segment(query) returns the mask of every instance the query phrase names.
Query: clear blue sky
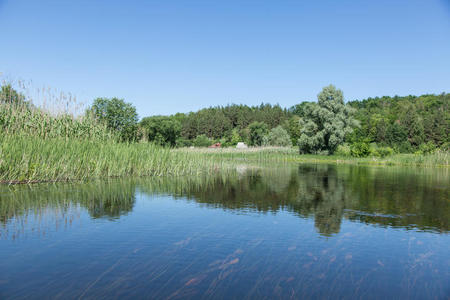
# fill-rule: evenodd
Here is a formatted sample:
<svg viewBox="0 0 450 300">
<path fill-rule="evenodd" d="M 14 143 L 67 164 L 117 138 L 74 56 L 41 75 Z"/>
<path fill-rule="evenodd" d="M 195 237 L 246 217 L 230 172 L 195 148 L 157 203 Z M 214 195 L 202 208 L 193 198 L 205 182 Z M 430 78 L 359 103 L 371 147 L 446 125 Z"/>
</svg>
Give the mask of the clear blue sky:
<svg viewBox="0 0 450 300">
<path fill-rule="evenodd" d="M 100 96 L 108 97 L 117 96 L 135 105 L 140 116 L 186 112 L 209 106 L 232 103 L 259 104 L 263 102 L 278 103 L 284 107 L 308 100 L 316 100 L 316 96 L 323 86 L 332 83 L 343 90 L 346 100 L 360 99 L 372 96 L 450 92 L 450 0 L 370 0 L 286 1 L 111 1 L 45 1 L 0 0 L 0 72 L 12 78 L 32 79 L 35 85 L 48 85 L 75 94 L 86 102 Z"/>
</svg>

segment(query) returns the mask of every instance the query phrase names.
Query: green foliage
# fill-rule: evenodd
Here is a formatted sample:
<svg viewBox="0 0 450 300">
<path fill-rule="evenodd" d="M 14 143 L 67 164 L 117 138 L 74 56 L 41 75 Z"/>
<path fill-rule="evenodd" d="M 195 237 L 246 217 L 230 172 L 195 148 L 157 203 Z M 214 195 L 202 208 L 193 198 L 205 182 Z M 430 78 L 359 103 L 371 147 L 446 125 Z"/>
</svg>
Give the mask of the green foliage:
<svg viewBox="0 0 450 300">
<path fill-rule="evenodd" d="M 268 130 L 267 126 L 265 123 L 261 122 L 253 122 L 248 126 L 249 132 L 250 141 L 250 145 L 255 146 L 261 146 L 263 142 L 263 137 L 267 134 Z"/>
<path fill-rule="evenodd" d="M 118 136 L 115 133 L 108 130 L 105 124 L 98 122 L 91 114 L 75 117 L 68 114 L 53 115 L 48 112 L 38 108 L 25 101 L 21 103 L 0 102 L 0 132 L 7 135 L 28 136 L 38 137 L 44 140 L 56 138 L 71 139 L 80 139 L 88 141 L 97 140 L 117 140 Z M 18 94 L 14 90 L 13 94 Z"/>
<path fill-rule="evenodd" d="M 371 152 L 369 144 L 368 144 L 364 142 L 355 142 L 357 143 L 353 143 L 350 147 L 350 150 L 351 156 L 356 157 L 365 157 L 369 156 Z"/>
<path fill-rule="evenodd" d="M 98 120 L 105 123 L 109 129 L 118 132 L 123 141 L 137 141 L 137 133 L 138 125 L 137 127 L 138 116 L 135 107 L 130 103 L 126 103 L 123 99 L 113 98 L 96 98 L 90 110 Z"/>
<path fill-rule="evenodd" d="M 213 142 L 205 135 L 198 135 L 193 141 L 193 145 L 196 147 L 207 147 L 211 145 L 212 145 Z"/>
<path fill-rule="evenodd" d="M 281 126 L 278 126 L 274 128 L 263 138 L 263 145 L 268 146 L 279 146 L 288 147 L 292 146 L 292 143 L 289 135 L 287 131 Z"/>
<path fill-rule="evenodd" d="M 237 143 L 242 141 L 241 135 L 240 137 L 238 130 L 236 129 L 238 128 L 234 128 L 232 131 L 230 141 L 230 145 L 233 146 L 237 145 Z"/>
<path fill-rule="evenodd" d="M 317 153 L 325 151 L 333 153 L 339 145 L 343 143 L 346 136 L 352 132 L 352 128 L 357 125 L 356 120 L 352 118 L 353 111 L 350 107 L 344 104 L 343 95 L 342 91 L 337 89 L 332 85 L 324 88 L 318 96 L 318 103 L 310 103 L 303 107 L 304 115 L 301 124 L 300 136 L 298 143 L 300 153 Z"/>
<path fill-rule="evenodd" d="M 188 114 L 182 114 L 181 120 L 182 126 L 182 136 L 189 139 L 193 139 L 197 136 L 203 134 L 213 139 L 219 139 L 226 136 L 230 136 L 233 129 L 237 129 L 239 132 L 248 127 L 253 122 L 263 122 L 267 124 L 269 128 L 273 128 L 283 123 L 290 115 L 286 109 L 282 109 L 279 105 L 262 104 L 259 106 L 238 105 L 234 104 L 223 107 L 219 106 L 202 109 L 196 112 L 192 112 Z"/>
<path fill-rule="evenodd" d="M 102 178 L 124 176 L 134 176 L 191 175 L 207 173 L 217 168 L 216 162 L 200 153 L 187 153 L 179 152 L 150 143 L 118 143 L 114 140 L 93 140 L 65 139 L 61 138 L 43 139 L 41 137 L 21 135 L 6 135 L 0 132 L 0 181 L 22 181 L 69 180 L 93 178 Z"/>
<path fill-rule="evenodd" d="M 163 116 L 155 116 L 143 118 L 139 125 L 145 129 L 147 136 L 148 141 L 151 141 L 163 146 L 174 146 L 177 144 L 177 140 L 180 136 L 181 132 L 181 123 L 173 117 Z"/>
<path fill-rule="evenodd" d="M 394 154 L 394 150 L 390 147 L 380 147 L 376 149 L 378 156 L 383 158 Z"/>
<path fill-rule="evenodd" d="M 369 98 L 361 101 L 352 101 L 349 104 L 356 109 L 356 118 L 361 121 L 361 127 L 356 130 L 352 140 L 355 141 L 367 139 L 371 142 L 375 142 L 380 145 L 387 145 L 396 149 L 400 153 L 413 152 L 418 149 L 420 145 L 426 141 L 430 141 L 439 147 L 449 141 L 450 121 L 450 94 L 444 93 L 439 95 L 426 95 L 418 96 Z"/>
<path fill-rule="evenodd" d="M 414 153 L 419 154 L 425 155 L 432 154 L 435 150 L 436 152 L 437 147 L 436 146 L 433 142 L 429 141 L 428 143 L 423 143 L 419 146 L 419 150 Z"/>
<path fill-rule="evenodd" d="M 300 137 L 301 128 L 300 123 L 301 123 L 301 119 L 298 115 L 294 115 L 291 117 L 283 123 L 283 126 L 287 131 L 291 139 L 291 144 L 295 146 L 297 146 L 297 142 Z"/>
<path fill-rule="evenodd" d="M 28 103 L 25 98 L 23 94 L 18 92 L 13 88 L 11 84 L 6 84 L 1 86 L 0 93 L 0 103 L 12 104 L 19 105 L 28 105 Z"/>
<path fill-rule="evenodd" d="M 183 137 L 178 137 L 176 141 L 176 147 L 180 148 L 184 147 L 188 147 L 192 146 L 192 141 L 187 139 Z"/>
<path fill-rule="evenodd" d="M 379 157 L 383 158 L 391 155 L 394 154 L 394 150 L 390 147 L 381 147 L 379 146 L 375 143 L 371 143 L 370 146 L 370 156 Z"/>
<path fill-rule="evenodd" d="M 340 145 L 339 145 L 336 150 L 334 154 L 338 155 L 339 156 L 351 156 L 351 149 L 349 145 L 345 143 Z"/>
</svg>

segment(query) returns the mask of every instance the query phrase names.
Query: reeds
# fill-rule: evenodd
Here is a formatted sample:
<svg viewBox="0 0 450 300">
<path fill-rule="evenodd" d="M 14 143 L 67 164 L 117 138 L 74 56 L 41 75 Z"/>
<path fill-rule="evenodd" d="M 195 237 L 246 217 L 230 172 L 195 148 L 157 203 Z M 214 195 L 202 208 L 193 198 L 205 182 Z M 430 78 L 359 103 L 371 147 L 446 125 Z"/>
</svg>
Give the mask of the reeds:
<svg viewBox="0 0 450 300">
<path fill-rule="evenodd" d="M 105 124 L 99 122 L 85 111 L 81 113 L 74 113 L 69 107 L 80 107 L 75 103 L 69 103 L 73 99 L 62 94 L 58 97 L 48 97 L 51 103 L 65 103 L 62 110 L 57 104 L 54 111 L 48 108 L 48 103 L 38 107 L 29 100 L 18 103 L 7 101 L 0 101 L 0 182 L 19 183 L 27 183 L 45 181 L 59 181 L 126 176 L 149 176 L 209 174 L 241 164 L 253 165 L 296 162 L 297 163 L 342 163 L 396 165 L 448 166 L 449 156 L 448 152 L 439 152 L 428 155 L 401 154 L 383 158 L 354 158 L 334 156 L 298 155 L 297 149 L 280 147 L 237 149 L 168 149 L 149 143 L 120 143 L 117 134 L 109 130 Z"/>
</svg>

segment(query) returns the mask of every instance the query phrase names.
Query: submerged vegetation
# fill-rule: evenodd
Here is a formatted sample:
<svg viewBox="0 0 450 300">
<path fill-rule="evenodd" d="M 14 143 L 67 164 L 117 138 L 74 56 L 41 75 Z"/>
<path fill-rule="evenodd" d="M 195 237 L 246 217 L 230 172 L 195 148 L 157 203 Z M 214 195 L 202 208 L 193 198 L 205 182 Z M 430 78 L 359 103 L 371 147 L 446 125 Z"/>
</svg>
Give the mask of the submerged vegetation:
<svg viewBox="0 0 450 300">
<path fill-rule="evenodd" d="M 71 111 L 71 98 L 62 95 L 53 102 L 62 103 L 63 110 L 37 104 L 5 82 L 0 91 L 0 182 L 13 182 L 61 181 L 79 179 L 127 176 L 139 176 L 188 175 L 215 172 L 240 163 L 259 164 L 266 162 L 295 162 L 360 163 L 367 164 L 448 166 L 449 124 L 450 120 L 448 109 L 449 94 L 422 96 L 426 98 L 381 98 L 382 106 L 374 99 L 344 104 L 342 92 L 331 86 L 325 88 L 319 96 L 319 103 L 303 103 L 288 110 L 276 105 L 262 105 L 258 107 L 235 105 L 205 109 L 195 113 L 143 118 L 139 123 L 135 107 L 119 98 L 97 98 L 91 107 L 81 112 Z M 243 142 L 256 147 L 242 150 L 234 149 L 199 149 L 218 142 L 224 147 Z M 403 111 L 404 106 L 408 108 L 407 112 L 416 122 L 409 122 Z M 298 155 L 299 150 L 313 155 Z"/>
</svg>

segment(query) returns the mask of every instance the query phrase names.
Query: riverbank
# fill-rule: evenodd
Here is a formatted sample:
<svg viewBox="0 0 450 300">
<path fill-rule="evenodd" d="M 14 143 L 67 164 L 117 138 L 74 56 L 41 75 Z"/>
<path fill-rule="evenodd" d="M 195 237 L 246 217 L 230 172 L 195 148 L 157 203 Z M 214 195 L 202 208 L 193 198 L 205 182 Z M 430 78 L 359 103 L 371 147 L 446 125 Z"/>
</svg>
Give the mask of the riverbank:
<svg viewBox="0 0 450 300">
<path fill-rule="evenodd" d="M 426 155 L 398 154 L 383 158 L 368 157 L 364 158 L 357 158 L 337 156 L 305 155 L 299 155 L 295 148 L 278 148 L 274 147 L 241 149 L 228 148 L 220 149 L 194 148 L 171 149 L 160 147 L 150 143 L 121 143 L 110 140 L 103 141 L 55 138 L 51 139 L 45 139 L 28 135 L 0 135 L 0 182 L 9 184 L 80 180 L 100 178 L 143 176 L 184 176 L 217 173 L 231 170 L 233 166 L 244 164 L 256 165 L 261 164 L 319 163 L 411 166 L 434 167 L 449 167 L 449 154 L 444 152 Z"/>
<path fill-rule="evenodd" d="M 215 158 L 252 162 L 285 162 L 308 163 L 322 163 L 349 164 L 399 166 L 445 167 L 449 167 L 450 153 L 442 151 L 437 151 L 431 154 L 395 154 L 381 158 L 370 156 L 361 158 L 348 156 L 334 155 L 330 155 L 298 154 L 298 149 L 293 147 L 259 147 L 255 148 L 240 149 L 228 148 L 217 149 L 201 148 L 185 148 L 172 150 L 176 152 L 198 153 Z"/>
<path fill-rule="evenodd" d="M 171 176 L 194 175 L 221 169 L 221 162 L 213 162 L 207 157 L 199 153 L 189 153 L 177 152 L 147 143 L 121 143 L 110 140 L 100 141 L 95 140 L 89 141 L 59 138 L 49 139 L 43 139 L 39 137 L 15 135 L 0 135 L 0 182 L 5 183 L 28 183 L 48 181 L 60 181 L 81 180 L 97 178 L 136 176 Z"/>
</svg>

